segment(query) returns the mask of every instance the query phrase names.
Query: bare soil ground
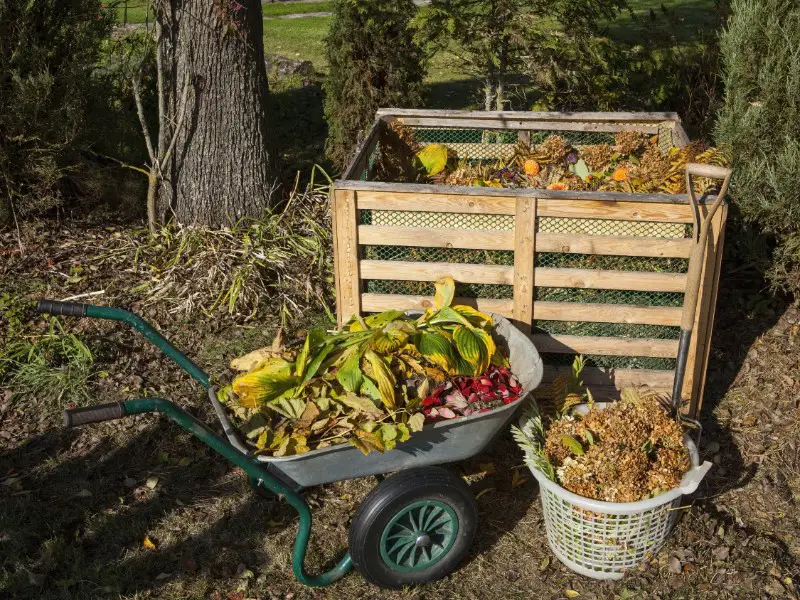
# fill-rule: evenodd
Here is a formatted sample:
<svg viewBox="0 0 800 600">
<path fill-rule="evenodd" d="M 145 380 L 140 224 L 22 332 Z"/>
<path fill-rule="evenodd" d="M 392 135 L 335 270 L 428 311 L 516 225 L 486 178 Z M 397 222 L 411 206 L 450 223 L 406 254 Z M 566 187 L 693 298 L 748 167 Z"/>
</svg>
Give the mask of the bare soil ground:
<svg viewBox="0 0 800 600">
<path fill-rule="evenodd" d="M 688 500 L 672 540 L 653 560 L 618 583 L 598 582 L 573 574 L 552 557 L 547 547 L 537 488 L 522 464 L 521 455 L 506 433 L 484 454 L 452 468 L 467 478 L 478 499 L 480 530 L 467 561 L 449 578 L 421 588 L 390 592 L 378 590 L 354 573 L 326 589 L 305 589 L 293 579 L 289 560 L 297 522 L 291 507 L 253 495 L 243 474 L 163 418 L 145 416 L 73 430 L 62 429 L 59 405 L 0 386 L 0 598 L 210 598 L 217 600 L 293 598 L 405 598 L 409 599 L 556 598 L 615 598 L 798 598 L 800 526 L 797 504 L 800 500 L 800 306 L 768 298 L 731 276 L 723 279 L 708 386 L 702 418 L 705 429 L 701 456 L 716 463 L 699 492 Z M 63 298 L 104 289 L 94 302 L 140 310 L 147 293 L 133 291 L 141 275 L 100 260 L 106 238 L 132 235 L 129 225 L 47 221 L 23 232 L 26 252 L 19 254 L 13 232 L 0 233 L 0 295 Z M 91 393 L 97 404 L 149 394 L 170 398 L 212 424 L 213 417 L 201 389 L 137 335 L 116 324 L 64 319 L 63 327 L 83 338 L 95 356 Z M 211 373 L 221 373 L 230 358 L 270 342 L 279 318 L 249 322 L 223 311 L 177 316 L 157 301 L 144 310 L 145 316 Z M 349 523 L 358 504 L 374 485 L 374 480 L 357 480 L 310 489 L 305 493 L 316 518 L 306 566 L 313 572 L 332 566 L 345 549 Z M 311 309 L 294 313 L 291 336 L 326 317 Z M 37 321 L 32 330 L 45 331 L 47 322 L 27 310 L 24 318 Z"/>
</svg>

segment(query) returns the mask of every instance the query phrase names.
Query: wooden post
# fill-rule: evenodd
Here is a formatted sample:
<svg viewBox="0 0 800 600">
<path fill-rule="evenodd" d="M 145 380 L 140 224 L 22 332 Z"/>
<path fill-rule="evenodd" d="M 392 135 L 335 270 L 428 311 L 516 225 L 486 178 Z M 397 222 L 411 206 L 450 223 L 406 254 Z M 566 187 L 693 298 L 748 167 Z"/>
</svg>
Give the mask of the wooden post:
<svg viewBox="0 0 800 600">
<path fill-rule="evenodd" d="M 683 398 L 689 400 L 688 415 L 692 418 L 698 418 L 702 404 L 705 385 L 707 367 L 709 361 L 711 341 L 723 252 L 725 227 L 728 209 L 725 203 L 712 220 L 709 243 L 706 253 L 702 277 L 702 284 L 698 300 L 698 308 L 694 328 L 694 333 L 687 366 L 686 377 L 682 393 Z"/>
<path fill-rule="evenodd" d="M 525 333 L 530 333 L 533 319 L 533 303 L 534 279 L 536 204 L 536 198 L 523 198 L 516 199 L 514 259 L 513 317 L 516 326 Z"/>
<path fill-rule="evenodd" d="M 356 191 L 348 190 L 334 190 L 333 220 L 335 227 L 334 238 L 336 259 L 335 264 L 337 308 L 337 319 L 340 326 L 347 322 L 353 315 L 361 314 L 361 284 L 359 270 L 359 253 L 357 227 Z"/>
</svg>

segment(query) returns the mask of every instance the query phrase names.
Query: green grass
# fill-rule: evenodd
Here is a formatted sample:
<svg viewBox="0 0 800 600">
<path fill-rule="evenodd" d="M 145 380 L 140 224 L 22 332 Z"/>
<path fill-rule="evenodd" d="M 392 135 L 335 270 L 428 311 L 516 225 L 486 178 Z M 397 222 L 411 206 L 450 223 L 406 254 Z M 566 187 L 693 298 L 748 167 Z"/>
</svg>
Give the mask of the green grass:
<svg viewBox="0 0 800 600">
<path fill-rule="evenodd" d="M 302 3 L 286 2 L 275 2 L 262 4 L 262 13 L 265 18 L 269 18 L 291 14 L 301 14 L 319 12 L 331 12 L 333 9 L 333 2 L 329 1 L 319 1 L 315 2 L 306 2 Z"/>
<path fill-rule="evenodd" d="M 266 19 L 292 14 L 301 14 L 319 12 L 330 12 L 333 8 L 333 4 L 330 0 L 312 2 L 275 2 L 262 4 L 262 15 Z M 116 7 L 117 19 L 120 24 L 125 23 L 125 6 L 127 3 L 127 24 L 145 23 L 146 19 L 148 0 L 118 0 Z"/>
<path fill-rule="evenodd" d="M 265 19 L 264 24 L 264 38 L 265 52 L 269 54 L 277 54 L 297 59 L 310 60 L 316 69 L 324 72 L 327 68 L 324 39 L 330 26 L 331 17 L 310 17 L 301 19 L 290 20 Z"/>
</svg>

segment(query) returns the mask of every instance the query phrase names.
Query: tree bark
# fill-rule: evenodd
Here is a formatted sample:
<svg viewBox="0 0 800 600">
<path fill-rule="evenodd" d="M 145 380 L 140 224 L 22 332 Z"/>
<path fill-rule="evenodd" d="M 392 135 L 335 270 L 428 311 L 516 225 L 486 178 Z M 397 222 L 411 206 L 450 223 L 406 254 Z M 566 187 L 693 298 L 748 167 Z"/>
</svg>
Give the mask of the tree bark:
<svg viewBox="0 0 800 600">
<path fill-rule="evenodd" d="M 270 143 L 269 98 L 264 56 L 260 0 L 161 0 L 156 10 L 161 32 L 158 45 L 161 91 L 158 154 L 164 156 L 164 148 L 174 142 L 174 150 L 166 164 L 159 164 L 161 175 L 157 212 L 161 219 L 174 217 L 183 224 L 218 226 L 227 225 L 245 217 L 261 218 L 277 199 L 278 170 L 276 158 Z M 184 101 L 186 114 L 182 124 L 179 118 Z M 187 80 L 190 86 L 188 97 L 183 100 Z"/>
</svg>

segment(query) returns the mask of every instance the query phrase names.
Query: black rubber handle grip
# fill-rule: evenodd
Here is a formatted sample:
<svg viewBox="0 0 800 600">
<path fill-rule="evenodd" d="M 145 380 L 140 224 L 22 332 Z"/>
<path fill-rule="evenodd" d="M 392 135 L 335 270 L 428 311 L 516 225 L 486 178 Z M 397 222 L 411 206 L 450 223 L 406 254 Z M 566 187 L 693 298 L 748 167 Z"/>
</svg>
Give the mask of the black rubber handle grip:
<svg viewBox="0 0 800 600">
<path fill-rule="evenodd" d="M 84 408 L 69 409 L 64 411 L 64 423 L 66 427 L 74 427 L 87 424 L 118 419 L 125 416 L 124 403 L 120 402 L 115 402 Z"/>
<path fill-rule="evenodd" d="M 36 311 L 45 314 L 85 317 L 88 305 L 79 303 L 57 301 L 53 300 L 42 299 L 38 302 Z"/>
</svg>

